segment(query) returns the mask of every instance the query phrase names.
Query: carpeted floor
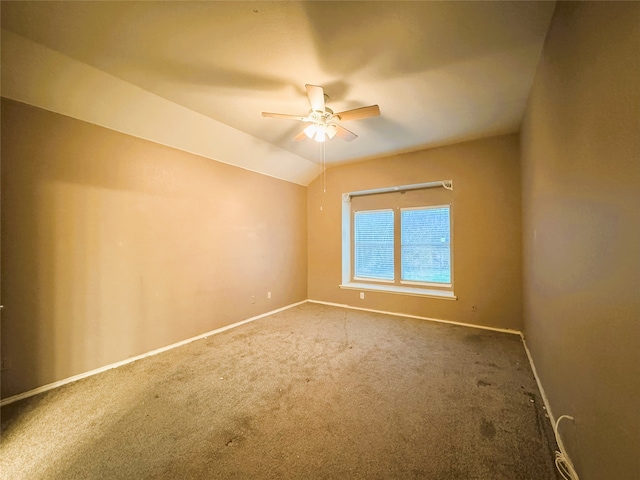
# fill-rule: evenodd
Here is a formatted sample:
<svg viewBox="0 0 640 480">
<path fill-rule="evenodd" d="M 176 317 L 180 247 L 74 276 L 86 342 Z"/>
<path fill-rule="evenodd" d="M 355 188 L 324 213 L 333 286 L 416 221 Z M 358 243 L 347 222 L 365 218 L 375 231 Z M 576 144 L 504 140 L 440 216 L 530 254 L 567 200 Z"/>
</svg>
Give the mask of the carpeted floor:
<svg viewBox="0 0 640 480">
<path fill-rule="evenodd" d="M 252 478 L 343 479 L 409 479 L 556 480 L 553 433 L 519 336 L 308 303 L 251 323 L 3 407 L 0 470 L 2 479 L 248 479 Z"/>
</svg>

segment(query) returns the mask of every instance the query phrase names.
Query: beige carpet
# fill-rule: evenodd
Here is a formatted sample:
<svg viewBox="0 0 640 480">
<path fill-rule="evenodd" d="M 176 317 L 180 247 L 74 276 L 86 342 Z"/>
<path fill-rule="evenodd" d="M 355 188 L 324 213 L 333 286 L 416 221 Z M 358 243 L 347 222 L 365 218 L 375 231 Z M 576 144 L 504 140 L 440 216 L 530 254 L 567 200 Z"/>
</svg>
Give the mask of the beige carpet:
<svg viewBox="0 0 640 480">
<path fill-rule="evenodd" d="M 0 476 L 4 479 L 245 479 L 252 478 L 419 479 L 555 480 L 553 433 L 519 336 L 308 303 L 228 331 L 3 407 L 2 412 L 2 441 L 0 445 Z"/>
</svg>

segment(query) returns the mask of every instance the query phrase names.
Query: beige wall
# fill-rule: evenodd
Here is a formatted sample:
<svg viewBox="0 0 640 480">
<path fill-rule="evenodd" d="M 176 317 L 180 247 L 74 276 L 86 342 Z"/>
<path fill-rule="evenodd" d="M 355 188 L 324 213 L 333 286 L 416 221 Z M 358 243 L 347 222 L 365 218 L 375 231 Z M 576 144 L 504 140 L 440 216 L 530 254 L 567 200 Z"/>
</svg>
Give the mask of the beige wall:
<svg viewBox="0 0 640 480">
<path fill-rule="evenodd" d="M 524 314 L 526 338 L 555 416 L 566 414 L 575 416 L 575 423 L 561 423 L 561 434 L 582 480 L 623 479 L 640 478 L 640 3 L 560 2 L 557 6 L 530 98 L 522 133 L 524 266 Z"/>
<path fill-rule="evenodd" d="M 307 298 L 306 217 L 306 188 L 203 158 L 9 100 L 2 100 L 2 301 L 2 354 L 11 368 L 2 373 L 2 398 L 119 361 Z"/>
<path fill-rule="evenodd" d="M 517 135 L 508 135 L 331 168 L 326 171 L 326 193 L 323 192 L 323 177 L 318 177 L 308 188 L 309 299 L 344 304 L 360 307 L 495 327 L 521 329 L 521 218 L 519 148 Z M 343 193 L 376 188 L 421 183 L 440 180 L 453 180 L 453 244 L 455 291 L 458 301 L 367 291 L 364 300 L 359 300 L 359 291 L 341 289 L 341 213 Z M 472 312 L 471 304 L 477 304 L 477 312 Z"/>
</svg>

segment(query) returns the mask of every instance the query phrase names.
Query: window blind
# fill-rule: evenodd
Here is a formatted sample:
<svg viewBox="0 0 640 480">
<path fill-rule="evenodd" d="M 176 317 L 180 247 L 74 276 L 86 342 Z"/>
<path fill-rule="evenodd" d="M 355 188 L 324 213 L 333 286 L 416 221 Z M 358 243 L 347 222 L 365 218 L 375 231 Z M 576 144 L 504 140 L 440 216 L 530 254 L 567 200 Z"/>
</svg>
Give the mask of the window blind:
<svg viewBox="0 0 640 480">
<path fill-rule="evenodd" d="M 450 206 L 440 206 L 429 208 L 414 208 L 401 210 L 401 280 L 408 281 L 451 284 L 450 222 Z"/>
<path fill-rule="evenodd" d="M 394 280 L 394 211 L 390 210 L 379 210 L 354 212 L 354 263 L 355 277 L 367 279 Z"/>
</svg>

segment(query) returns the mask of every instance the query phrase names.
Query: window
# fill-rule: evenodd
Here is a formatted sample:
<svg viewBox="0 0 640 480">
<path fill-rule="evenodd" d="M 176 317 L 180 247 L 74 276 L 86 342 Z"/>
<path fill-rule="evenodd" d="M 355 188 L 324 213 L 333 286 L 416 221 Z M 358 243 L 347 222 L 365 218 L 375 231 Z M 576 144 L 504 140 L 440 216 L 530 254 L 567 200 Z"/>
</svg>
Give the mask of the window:
<svg viewBox="0 0 640 480">
<path fill-rule="evenodd" d="M 354 212 L 354 269 L 356 278 L 390 280 L 394 280 L 394 210 L 380 210 L 376 211 L 368 211 Z"/>
<path fill-rule="evenodd" d="M 451 284 L 450 222 L 450 206 L 445 206 L 403 209 L 401 213 L 401 281 L 420 282 L 438 284 Z"/>
<path fill-rule="evenodd" d="M 423 184 L 351 193 L 343 195 L 343 280 L 340 288 L 348 288 L 454 299 L 452 259 L 451 183 L 435 182 Z"/>
</svg>

